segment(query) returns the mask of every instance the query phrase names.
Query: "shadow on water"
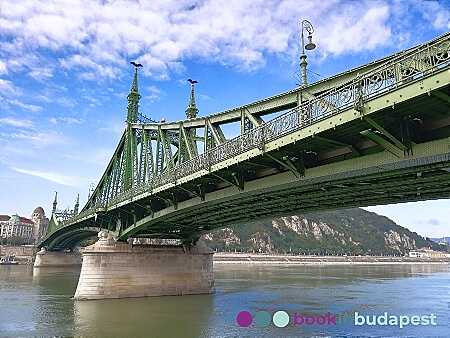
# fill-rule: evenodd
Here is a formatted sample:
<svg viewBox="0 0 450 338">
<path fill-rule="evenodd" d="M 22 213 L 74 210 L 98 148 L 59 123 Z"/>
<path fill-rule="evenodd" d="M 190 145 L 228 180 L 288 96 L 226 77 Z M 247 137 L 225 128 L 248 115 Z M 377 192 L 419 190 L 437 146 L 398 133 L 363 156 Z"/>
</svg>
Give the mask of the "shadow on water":
<svg viewBox="0 0 450 338">
<path fill-rule="evenodd" d="M 186 333 L 193 337 L 200 337 L 204 323 L 208 320 L 211 314 L 214 295 L 190 295 L 188 296 L 174 296 L 120 299 L 85 301 L 74 301 L 75 311 L 74 316 L 76 329 L 81 335 L 94 336 L 121 337 L 125 334 L 130 337 L 151 336 L 157 336 L 163 333 L 165 337 L 186 337 Z"/>
</svg>

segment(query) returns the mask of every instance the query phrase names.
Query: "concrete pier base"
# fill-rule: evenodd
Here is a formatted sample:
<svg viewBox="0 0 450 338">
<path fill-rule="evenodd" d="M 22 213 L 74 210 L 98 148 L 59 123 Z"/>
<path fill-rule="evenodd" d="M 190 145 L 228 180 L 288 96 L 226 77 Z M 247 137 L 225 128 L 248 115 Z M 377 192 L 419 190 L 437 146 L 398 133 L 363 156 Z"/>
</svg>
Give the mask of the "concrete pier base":
<svg viewBox="0 0 450 338">
<path fill-rule="evenodd" d="M 55 251 L 48 251 L 42 250 L 38 252 L 37 251 L 34 266 L 35 268 L 40 267 L 56 267 L 71 266 L 82 265 L 82 258 L 81 253 L 77 252 Z"/>
<path fill-rule="evenodd" d="M 179 246 L 142 245 L 133 246 L 123 243 L 117 243 L 105 232 L 100 232 L 98 242 L 82 250 L 83 262 L 79 280 L 74 299 L 79 300 L 157 296 L 172 295 L 203 294 L 215 292 L 213 270 L 213 251 L 200 241 L 196 246 L 187 247 Z"/>
</svg>

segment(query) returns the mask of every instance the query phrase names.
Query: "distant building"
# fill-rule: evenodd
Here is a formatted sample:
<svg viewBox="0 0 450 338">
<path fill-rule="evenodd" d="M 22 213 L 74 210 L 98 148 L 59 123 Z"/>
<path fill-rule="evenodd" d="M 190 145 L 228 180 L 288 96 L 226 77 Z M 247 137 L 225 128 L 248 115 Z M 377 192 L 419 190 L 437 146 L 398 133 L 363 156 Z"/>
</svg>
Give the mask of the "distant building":
<svg viewBox="0 0 450 338">
<path fill-rule="evenodd" d="M 46 235 L 49 224 L 49 219 L 45 215 L 43 208 L 39 206 L 33 212 L 30 219 L 16 215 L 17 213 L 11 216 L 5 215 L 0 215 L 0 238 L 7 238 L 15 236 L 21 237 L 25 242 L 34 243 L 38 243 Z"/>
<path fill-rule="evenodd" d="M 429 248 L 425 247 L 424 247 L 417 250 L 413 250 L 409 252 L 409 257 L 415 257 L 419 258 L 420 257 L 439 258 L 444 258 L 450 257 L 450 254 L 444 251 L 435 251 Z"/>
<path fill-rule="evenodd" d="M 417 258 L 428 257 L 428 256 L 425 252 L 418 250 L 413 250 L 409 252 L 409 257 Z"/>
</svg>

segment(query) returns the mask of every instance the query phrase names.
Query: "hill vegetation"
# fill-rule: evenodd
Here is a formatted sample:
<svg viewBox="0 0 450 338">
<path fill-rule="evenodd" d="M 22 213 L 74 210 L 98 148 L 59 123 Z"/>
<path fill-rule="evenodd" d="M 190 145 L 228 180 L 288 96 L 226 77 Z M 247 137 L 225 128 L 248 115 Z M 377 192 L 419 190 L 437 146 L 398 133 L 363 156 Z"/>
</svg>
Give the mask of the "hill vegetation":
<svg viewBox="0 0 450 338">
<path fill-rule="evenodd" d="M 301 254 L 341 254 L 358 255 L 362 254 L 377 255 L 402 255 L 411 250 L 423 247 L 430 247 L 436 250 L 446 250 L 445 246 L 438 244 L 411 231 L 404 227 L 398 225 L 387 217 L 358 208 L 312 213 L 279 218 L 244 224 L 215 231 L 204 236 L 206 245 L 218 251 L 257 252 L 271 252 Z"/>
</svg>

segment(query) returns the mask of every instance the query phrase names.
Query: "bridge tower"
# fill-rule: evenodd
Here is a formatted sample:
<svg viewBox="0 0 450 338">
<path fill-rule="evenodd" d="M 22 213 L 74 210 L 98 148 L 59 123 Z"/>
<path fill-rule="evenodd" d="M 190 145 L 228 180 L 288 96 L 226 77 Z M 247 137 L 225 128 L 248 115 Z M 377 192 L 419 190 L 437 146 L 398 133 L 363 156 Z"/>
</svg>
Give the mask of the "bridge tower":
<svg viewBox="0 0 450 338">
<path fill-rule="evenodd" d="M 56 213 L 57 201 L 57 193 L 55 190 L 55 195 L 53 203 L 52 215 L 54 213 Z"/>
<path fill-rule="evenodd" d="M 135 175 L 138 166 L 137 145 L 137 138 L 135 133 L 132 128 L 132 124 L 137 122 L 138 120 L 139 100 L 141 96 L 138 91 L 138 83 L 137 79 L 138 71 L 138 66 L 135 66 L 134 76 L 130 92 L 127 97 L 128 101 L 126 128 L 126 136 L 124 154 L 124 169 L 122 173 L 122 191 L 126 191 L 135 185 L 137 177 Z"/>
<path fill-rule="evenodd" d="M 181 155 L 180 162 L 183 162 L 195 157 L 198 156 L 197 144 L 195 140 L 196 134 L 196 128 L 185 128 L 180 130 L 179 135 L 182 142 L 180 142 L 180 148 L 179 150 Z M 198 114 L 199 110 L 196 106 L 195 100 L 194 85 L 199 82 L 188 78 L 188 80 L 191 84 L 190 97 L 188 107 L 185 112 L 188 120 L 196 118 Z"/>
<path fill-rule="evenodd" d="M 75 204 L 73 214 L 74 216 L 78 215 L 79 205 L 79 194 L 77 194 L 77 198 Z"/>
<path fill-rule="evenodd" d="M 194 84 L 199 82 L 189 79 L 187 80 L 191 83 L 191 87 L 190 98 L 187 110 L 185 111 L 188 119 L 191 119 L 196 117 L 199 111 L 196 106 L 195 100 L 194 89 Z"/>
</svg>

